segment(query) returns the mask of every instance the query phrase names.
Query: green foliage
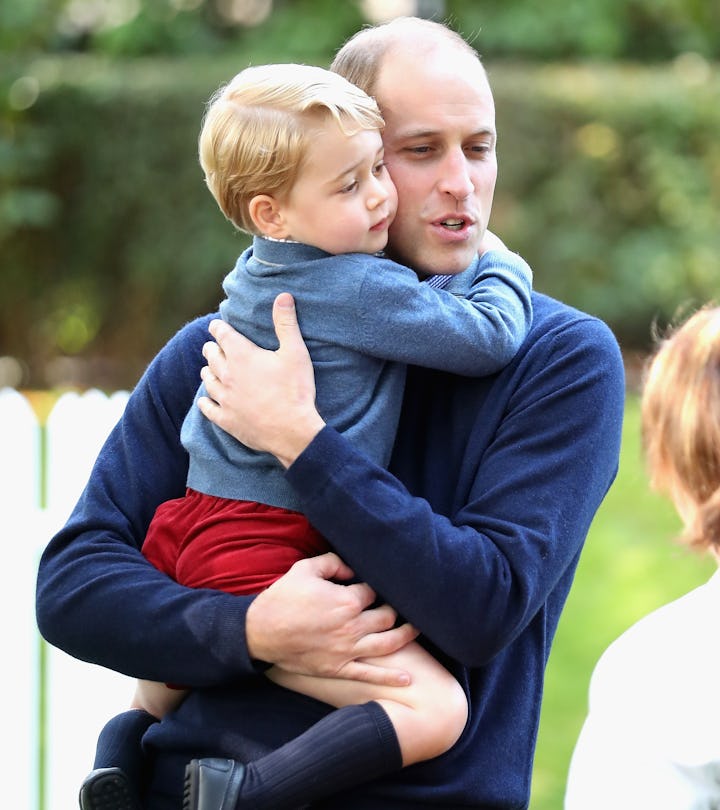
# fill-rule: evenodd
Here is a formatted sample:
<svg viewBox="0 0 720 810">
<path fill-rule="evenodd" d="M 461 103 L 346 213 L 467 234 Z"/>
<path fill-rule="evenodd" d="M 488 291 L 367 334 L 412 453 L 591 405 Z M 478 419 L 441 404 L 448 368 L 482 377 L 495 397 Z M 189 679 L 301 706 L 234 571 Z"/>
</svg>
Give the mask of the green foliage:
<svg viewBox="0 0 720 810">
<path fill-rule="evenodd" d="M 711 559 L 694 554 L 674 542 L 681 524 L 670 503 L 649 490 L 641 456 L 638 398 L 631 395 L 627 402 L 619 472 L 617 479 L 597 514 L 582 555 L 573 587 L 560 623 L 549 662 L 533 781 L 531 810 L 557 810 L 563 806 L 564 787 L 571 755 L 587 710 L 587 692 L 591 672 L 598 658 L 609 643 L 645 614 L 703 583 L 717 567 Z"/>
<path fill-rule="evenodd" d="M 29 370 L 26 382 L 39 387 L 58 381 L 47 364 L 65 355 L 94 361 L 93 380 L 108 387 L 131 385 L 154 352 L 183 321 L 218 305 L 220 282 L 247 241 L 225 221 L 204 186 L 196 155 L 196 141 L 205 102 L 217 86 L 253 59 L 246 51 L 220 57 L 115 61 L 86 56 L 35 59 L 0 70 L 8 101 L 0 128 L 0 353 L 22 358 Z M 720 81 L 705 61 L 681 61 L 661 67 L 489 65 L 498 110 L 500 175 L 491 226 L 534 266 L 536 287 L 609 321 L 627 349 L 647 347 L 653 320 L 669 321 L 679 307 L 693 306 L 720 295 L 718 207 L 720 203 L 720 154 L 716 134 L 720 129 Z M 264 61 L 289 58 L 279 51 L 264 53 Z"/>
<path fill-rule="evenodd" d="M 536 287 L 607 320 L 629 349 L 648 346 L 652 321 L 671 321 L 679 307 L 692 307 L 720 296 L 720 231 L 716 225 L 720 199 L 720 154 L 716 136 L 720 123 L 720 81 L 710 65 L 701 60 L 681 61 L 653 69 L 634 66 L 546 66 L 539 68 L 496 66 L 492 73 L 498 108 L 500 175 L 493 225 L 536 269 Z"/>
<path fill-rule="evenodd" d="M 303 58 L 331 55 L 341 42 L 357 30 L 364 21 L 357 2 L 339 3 L 332 0 L 257 0 L 234 4 L 225 0 L 87 0 L 81 3 L 64 0 L 30 0 L 25 4 L 7 4 L 7 10 L 0 11 L 0 18 L 16 35 L 6 39 L 7 51 L 91 52 L 120 57 L 233 53 L 239 49 L 253 53 L 266 53 L 278 50 L 297 61 Z"/>
<path fill-rule="evenodd" d="M 475 45 L 486 58 L 508 57 L 547 60 L 587 58 L 620 59 L 648 61 L 663 59 L 689 51 L 713 58 L 720 56 L 720 5 L 702 0 L 529 0 L 510 2 L 506 0 L 486 0 L 475 2 L 448 0 L 447 10 L 459 29 L 467 36 L 477 35 Z"/>
<path fill-rule="evenodd" d="M 238 47 L 275 49 L 279 44 L 289 54 L 330 53 L 364 22 L 360 0 L 341 2 L 334 0 L 246 0 L 242 4 L 216 0 L 25 0 L 0 4 L 0 43 L 5 51 L 39 50 L 93 52 L 128 56 L 170 54 L 220 53 Z M 488 60 L 506 57 L 542 60 L 604 58 L 650 61 L 669 58 L 690 51 L 712 58 L 720 58 L 720 5 L 706 0 L 446 0 L 424 6 L 440 8 L 461 32 L 476 37 L 479 50 Z"/>
<path fill-rule="evenodd" d="M 0 53 L 21 52 L 31 52 L 44 48 L 53 38 L 55 29 L 66 0 L 23 0 L 23 2 L 5 2 L 0 5 Z"/>
</svg>

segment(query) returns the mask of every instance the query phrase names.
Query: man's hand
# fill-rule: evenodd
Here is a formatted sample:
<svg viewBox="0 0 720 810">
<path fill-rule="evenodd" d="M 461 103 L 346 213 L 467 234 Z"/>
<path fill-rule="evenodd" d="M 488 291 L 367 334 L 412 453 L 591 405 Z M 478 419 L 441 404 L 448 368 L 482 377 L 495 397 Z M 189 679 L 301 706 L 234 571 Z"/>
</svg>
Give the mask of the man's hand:
<svg viewBox="0 0 720 810">
<path fill-rule="evenodd" d="M 294 301 L 288 293 L 282 293 L 276 298 L 273 310 L 273 321 L 280 346 L 277 351 L 269 351 L 258 347 L 221 320 L 212 320 L 209 329 L 216 342 L 207 342 L 202 350 L 208 364 L 200 372 L 209 396 L 200 398 L 197 406 L 209 420 L 250 448 L 274 454 L 285 467 L 289 467 L 325 424 L 315 408 L 315 384 L 311 361 L 298 327 Z"/>
<path fill-rule="evenodd" d="M 410 683 L 410 673 L 400 670 L 388 669 L 366 663 L 363 659 L 381 656 L 397 651 L 419 635 L 408 623 L 395 628 L 396 612 L 388 605 L 372 608 L 376 593 L 365 583 L 345 585 L 336 582 L 353 578 L 353 571 L 333 552 L 298 561 L 287 573 L 255 598 L 248 611 L 246 619 L 246 637 L 248 649 L 253 658 L 277 665 L 290 672 L 325 677 L 351 679 L 379 685 L 404 686 Z"/>
</svg>

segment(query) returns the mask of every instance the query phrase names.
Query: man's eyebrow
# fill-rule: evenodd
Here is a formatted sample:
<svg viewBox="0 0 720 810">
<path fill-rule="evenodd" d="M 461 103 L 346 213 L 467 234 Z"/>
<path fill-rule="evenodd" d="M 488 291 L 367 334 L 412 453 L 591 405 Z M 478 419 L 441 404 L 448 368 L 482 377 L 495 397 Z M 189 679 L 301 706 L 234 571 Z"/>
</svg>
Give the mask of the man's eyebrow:
<svg viewBox="0 0 720 810">
<path fill-rule="evenodd" d="M 438 134 L 438 130 L 424 129 L 419 129 L 417 130 L 413 130 L 401 131 L 396 134 L 396 137 L 406 139 L 427 137 L 431 137 Z"/>
<path fill-rule="evenodd" d="M 443 129 L 433 129 L 425 128 L 423 129 L 411 129 L 404 131 L 396 131 L 394 138 L 396 140 L 409 140 L 436 137 L 443 134 Z M 467 137 L 472 138 L 489 136 L 495 139 L 496 135 L 496 128 L 489 126 L 484 126 L 470 133 Z"/>
</svg>

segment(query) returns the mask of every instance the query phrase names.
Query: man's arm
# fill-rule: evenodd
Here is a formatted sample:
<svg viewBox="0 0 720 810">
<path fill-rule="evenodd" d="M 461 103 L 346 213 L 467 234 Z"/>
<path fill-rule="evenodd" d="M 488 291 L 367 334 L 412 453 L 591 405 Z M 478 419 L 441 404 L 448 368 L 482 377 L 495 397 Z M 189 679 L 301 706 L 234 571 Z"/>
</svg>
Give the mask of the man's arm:
<svg viewBox="0 0 720 810">
<path fill-rule="evenodd" d="M 274 636 L 265 626 L 263 639 L 253 638 L 250 626 L 246 636 L 246 617 L 253 612 L 253 597 L 236 597 L 216 591 L 184 588 L 151 566 L 140 552 L 147 527 L 159 503 L 184 494 L 188 460 L 179 440 L 180 426 L 197 390 L 202 346 L 207 337 L 207 318 L 185 327 L 159 354 L 133 392 L 123 416 L 102 448 L 88 484 L 65 527 L 51 540 L 42 557 L 37 580 L 37 621 L 46 640 L 76 657 L 137 677 L 202 686 L 224 683 L 263 670 L 257 659 L 265 658 L 264 639 Z M 388 607 L 365 611 L 376 596 L 366 584 L 335 585 L 328 579 L 347 580 L 353 572 L 333 554 L 301 562 L 299 574 L 288 575 L 262 596 L 260 604 L 278 621 L 285 606 L 297 597 L 296 581 L 302 578 L 304 601 L 286 609 L 287 620 L 277 635 L 277 660 L 295 659 L 294 668 L 313 674 L 335 673 L 389 684 L 404 683 L 407 674 L 370 667 L 354 659 L 402 646 L 415 633 L 408 625 L 382 633 L 395 624 L 395 614 Z"/>
<path fill-rule="evenodd" d="M 68 521 L 45 549 L 39 567 L 36 598 L 38 627 L 48 641 L 75 656 L 137 677 L 199 685 L 221 681 L 252 670 L 242 640 L 246 602 L 218 593 L 193 591 L 182 587 L 152 567 L 139 552 L 155 509 L 162 501 L 184 495 L 188 460 L 179 440 L 180 426 L 195 394 L 202 357 L 200 351 L 207 327 L 207 319 L 186 326 L 157 356 L 132 393 L 122 417 L 101 450 L 85 489 Z"/>
<path fill-rule="evenodd" d="M 501 374 L 514 376 L 508 400 L 499 403 L 491 391 L 476 417 L 478 430 L 489 430 L 480 465 L 470 476 L 472 482 L 451 517 L 435 514 L 426 501 L 412 497 L 396 478 L 367 460 L 330 428 L 322 427 L 307 385 L 299 393 L 294 378 L 308 374 L 292 307 L 275 307 L 281 348 L 278 352 L 260 352 L 223 324 L 210 327 L 220 345 L 206 345 L 204 352 L 217 378 L 208 380 L 210 399 L 200 404 L 208 417 L 252 447 L 274 453 L 289 469 L 290 481 L 302 497 L 304 511 L 353 569 L 436 645 L 457 660 L 474 667 L 488 661 L 528 626 L 561 579 L 570 576 L 592 519 L 616 472 L 624 396 L 622 364 L 616 342 L 603 323 L 576 312 L 551 325 Z M 249 354 L 255 356 L 256 372 L 250 392 L 232 372 L 239 362 L 244 368 Z M 293 423 L 286 434 L 281 426 Z"/>
</svg>

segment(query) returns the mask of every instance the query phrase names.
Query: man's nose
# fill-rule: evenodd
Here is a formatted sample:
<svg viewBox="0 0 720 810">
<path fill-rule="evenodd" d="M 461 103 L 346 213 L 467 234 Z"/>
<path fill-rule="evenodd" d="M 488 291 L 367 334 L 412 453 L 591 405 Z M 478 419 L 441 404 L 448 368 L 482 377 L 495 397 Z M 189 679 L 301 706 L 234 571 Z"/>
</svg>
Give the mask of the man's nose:
<svg viewBox="0 0 720 810">
<path fill-rule="evenodd" d="M 471 178 L 467 159 L 463 151 L 459 149 L 448 153 L 440 168 L 441 172 L 439 187 L 442 192 L 450 194 L 458 201 L 464 200 L 476 189 Z"/>
</svg>

